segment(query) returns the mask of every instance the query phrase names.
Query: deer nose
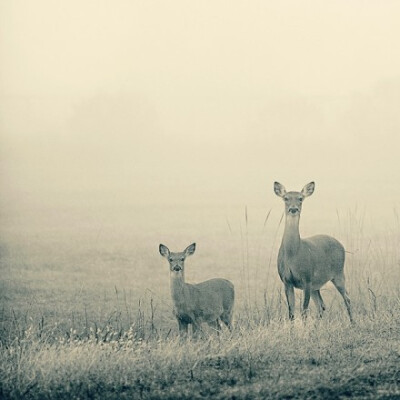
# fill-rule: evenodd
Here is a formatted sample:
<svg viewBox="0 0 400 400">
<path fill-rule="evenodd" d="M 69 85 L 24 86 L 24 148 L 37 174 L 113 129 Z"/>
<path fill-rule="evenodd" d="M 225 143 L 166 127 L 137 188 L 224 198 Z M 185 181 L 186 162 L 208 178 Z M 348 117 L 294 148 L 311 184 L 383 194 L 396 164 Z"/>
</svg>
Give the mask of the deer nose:
<svg viewBox="0 0 400 400">
<path fill-rule="evenodd" d="M 177 265 L 176 264 L 173 268 L 173 270 L 178 272 L 179 271 L 181 270 L 181 267 Z"/>
<path fill-rule="evenodd" d="M 295 214 L 300 210 L 296 207 L 291 207 L 290 209 L 289 207 L 289 211 L 291 214 Z"/>
</svg>

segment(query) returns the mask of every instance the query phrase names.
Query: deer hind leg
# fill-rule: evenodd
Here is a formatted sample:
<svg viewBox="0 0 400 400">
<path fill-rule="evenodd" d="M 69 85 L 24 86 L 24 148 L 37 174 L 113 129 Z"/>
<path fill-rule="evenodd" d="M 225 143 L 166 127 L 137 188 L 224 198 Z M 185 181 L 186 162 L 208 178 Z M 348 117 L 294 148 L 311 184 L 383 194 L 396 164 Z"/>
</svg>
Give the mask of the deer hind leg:
<svg viewBox="0 0 400 400">
<path fill-rule="evenodd" d="M 195 338 L 200 338 L 202 335 L 201 323 L 197 322 L 193 320 L 191 326 L 192 324 L 192 337 Z"/>
<path fill-rule="evenodd" d="M 332 282 L 341 295 L 344 301 L 349 316 L 350 322 L 353 322 L 351 307 L 350 299 L 346 290 L 345 285 L 345 278 L 343 274 L 342 276 L 332 279 Z"/>
<path fill-rule="evenodd" d="M 214 321 L 209 321 L 208 324 L 211 328 L 219 333 L 221 329 L 221 327 L 218 319 Z"/>
<path fill-rule="evenodd" d="M 322 318 L 323 312 L 324 312 L 326 308 L 319 290 L 316 290 L 311 292 L 311 297 L 317 307 L 319 317 Z"/>
<path fill-rule="evenodd" d="M 285 293 L 288 305 L 289 319 L 292 320 L 294 319 L 294 311 L 295 301 L 294 288 L 292 285 L 286 284 L 285 285 Z"/>
</svg>

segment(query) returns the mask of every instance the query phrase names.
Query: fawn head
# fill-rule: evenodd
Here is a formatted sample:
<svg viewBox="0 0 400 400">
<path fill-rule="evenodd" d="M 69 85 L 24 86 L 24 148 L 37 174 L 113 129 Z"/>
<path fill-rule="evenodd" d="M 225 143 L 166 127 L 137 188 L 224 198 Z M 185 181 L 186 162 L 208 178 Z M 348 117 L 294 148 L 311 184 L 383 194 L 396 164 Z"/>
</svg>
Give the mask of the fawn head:
<svg viewBox="0 0 400 400">
<path fill-rule="evenodd" d="M 284 186 L 278 182 L 274 182 L 274 188 L 275 194 L 283 199 L 285 204 L 285 214 L 288 215 L 295 216 L 300 215 L 302 207 L 302 203 L 305 198 L 313 194 L 315 187 L 315 183 L 311 182 L 305 185 L 301 192 L 294 192 L 296 191 L 287 192 Z"/>
<path fill-rule="evenodd" d="M 183 252 L 179 252 L 175 253 L 170 251 L 165 245 L 161 244 L 159 246 L 159 250 L 160 254 L 168 260 L 170 267 L 171 273 L 179 273 L 183 274 L 184 268 L 184 262 L 186 257 L 192 255 L 195 251 L 196 245 L 197 244 L 193 243 L 186 248 Z"/>
</svg>

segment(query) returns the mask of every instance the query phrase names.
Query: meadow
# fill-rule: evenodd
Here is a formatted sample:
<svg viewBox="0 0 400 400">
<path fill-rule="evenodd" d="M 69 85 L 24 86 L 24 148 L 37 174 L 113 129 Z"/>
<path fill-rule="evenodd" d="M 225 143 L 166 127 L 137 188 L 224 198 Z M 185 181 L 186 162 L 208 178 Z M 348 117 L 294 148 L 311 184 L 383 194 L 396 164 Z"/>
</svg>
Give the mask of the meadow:
<svg viewBox="0 0 400 400">
<path fill-rule="evenodd" d="M 276 257 L 283 229 L 282 212 L 280 208 L 202 206 L 170 206 L 156 207 L 120 205 L 116 207 L 90 204 L 51 207 L 10 205 L 1 211 L 0 274 L 0 397 L 14 399 L 88 398 L 93 399 L 135 398 L 142 399 L 179 399 L 328 398 L 391 399 L 400 398 L 400 226 L 397 214 L 379 226 L 358 209 L 339 211 L 329 219 L 303 211 L 301 234 L 327 233 L 337 237 L 347 249 L 345 270 L 356 323 L 350 325 L 341 297 L 329 283 L 321 292 L 327 305 L 323 319 L 317 320 L 315 306 L 311 304 L 311 314 L 305 322 L 300 317 L 301 293 L 297 293 L 295 322 L 288 322 L 286 301 L 276 268 Z M 197 282 L 214 277 L 228 278 L 235 284 L 236 294 L 233 332 L 223 329 L 220 335 L 205 326 L 201 338 L 186 340 L 179 338 L 170 300 L 168 264 L 158 253 L 158 243 L 165 243 L 171 250 L 181 251 L 192 242 L 197 242 L 196 254 L 186 261 L 186 281 Z"/>
</svg>

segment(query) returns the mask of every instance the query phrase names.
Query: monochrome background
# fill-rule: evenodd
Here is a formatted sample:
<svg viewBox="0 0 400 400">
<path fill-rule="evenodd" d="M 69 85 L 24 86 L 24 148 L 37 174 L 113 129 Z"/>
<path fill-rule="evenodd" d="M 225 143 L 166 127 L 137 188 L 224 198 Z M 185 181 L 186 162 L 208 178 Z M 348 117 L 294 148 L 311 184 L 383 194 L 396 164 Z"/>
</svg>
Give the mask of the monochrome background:
<svg viewBox="0 0 400 400">
<path fill-rule="evenodd" d="M 309 394 L 320 385 L 355 385 L 351 377 L 360 377 L 361 390 L 368 392 L 369 367 L 376 378 L 378 370 L 392 371 L 399 338 L 390 331 L 398 305 L 400 218 L 400 45 L 400 3 L 396 1 L 205 1 L 105 0 L 35 1 L 9 0 L 0 3 L 0 277 L 1 301 L 0 336 L 4 343 L 37 335 L 25 353 L 2 348 L 3 395 L 18 397 L 31 391 L 33 398 L 58 392 L 81 397 L 124 379 L 150 385 L 149 393 L 159 393 L 162 378 L 167 388 L 178 387 L 182 397 L 193 395 L 192 381 L 201 370 L 215 395 L 225 398 L 228 389 L 205 377 L 217 374 L 203 358 L 212 353 L 198 344 L 180 346 L 178 342 L 163 342 L 167 348 L 151 369 L 139 352 L 129 356 L 110 355 L 105 365 L 102 349 L 87 347 L 75 354 L 63 347 L 66 340 L 90 338 L 94 326 L 125 333 L 133 325 L 135 337 L 144 340 L 177 338 L 177 324 L 171 312 L 168 266 L 158 253 L 159 242 L 178 252 L 196 241 L 196 253 L 187 261 L 186 278 L 191 283 L 219 276 L 232 280 L 236 289 L 235 319 L 238 327 L 231 342 L 210 341 L 213 351 L 229 364 L 240 394 L 256 391 L 233 365 L 280 395 Z M 348 330 L 343 302 L 331 284 L 322 291 L 328 306 L 323 328 L 309 332 L 297 321 L 295 334 L 287 324 L 287 310 L 275 264 L 283 228 L 283 204 L 273 191 L 273 181 L 280 181 L 287 189 L 299 191 L 307 182 L 316 181 L 315 193 L 304 202 L 300 226 L 302 236 L 324 233 L 334 236 L 346 246 L 346 275 L 355 313 L 362 321 L 357 332 Z M 373 386 L 398 394 L 393 374 Z M 266 378 L 264 366 L 290 351 L 289 355 Z M 298 381 L 284 378 L 287 371 L 298 374 L 297 365 L 307 365 Z M 178 386 L 166 377 L 167 371 L 177 371 Z M 184 385 L 178 379 L 195 366 Z M 70 370 L 69 393 L 62 374 Z M 322 377 L 308 373 L 317 364 Z M 328 354 L 336 339 L 339 352 Z M 14 354 L 26 354 L 24 361 L 15 361 Z M 91 382 L 86 391 L 75 382 Z M 243 334 L 250 325 L 258 335 Z M 346 353 L 354 342 L 357 355 Z M 317 354 L 308 337 L 322 349 Z M 321 391 L 315 395 L 326 399 L 329 393 Z M 142 386 L 128 384 L 128 392 Z M 387 360 L 377 370 L 377 360 Z"/>
</svg>

